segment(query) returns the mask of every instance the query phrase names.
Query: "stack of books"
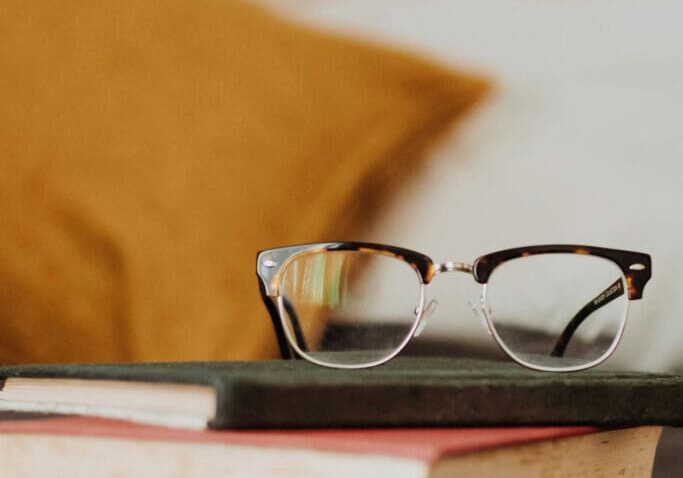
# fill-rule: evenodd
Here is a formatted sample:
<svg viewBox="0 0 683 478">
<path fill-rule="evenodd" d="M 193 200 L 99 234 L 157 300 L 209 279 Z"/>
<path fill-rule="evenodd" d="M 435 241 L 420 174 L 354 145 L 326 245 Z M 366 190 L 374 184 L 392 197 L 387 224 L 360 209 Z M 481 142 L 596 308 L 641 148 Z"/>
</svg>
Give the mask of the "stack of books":
<svg viewBox="0 0 683 478">
<path fill-rule="evenodd" d="M 13 412 L 11 418 L 0 420 L 0 469 L 8 476 L 120 476 L 387 477 L 505 476 L 512 477 L 620 476 L 650 477 L 661 425 L 683 425 L 683 376 L 593 371 L 570 374 L 538 374 L 508 363 L 424 357 L 399 359 L 376 369 L 353 371 L 328 371 L 301 361 L 103 365 L 65 365 L 0 367 L 0 409 Z"/>
</svg>

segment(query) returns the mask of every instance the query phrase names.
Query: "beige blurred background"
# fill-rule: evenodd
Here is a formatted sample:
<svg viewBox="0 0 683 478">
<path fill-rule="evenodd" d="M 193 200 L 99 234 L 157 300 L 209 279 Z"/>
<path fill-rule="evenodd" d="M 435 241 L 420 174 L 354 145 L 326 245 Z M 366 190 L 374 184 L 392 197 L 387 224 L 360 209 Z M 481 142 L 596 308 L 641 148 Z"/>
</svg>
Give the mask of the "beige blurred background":
<svg viewBox="0 0 683 478">
<path fill-rule="evenodd" d="M 436 261 L 455 260 L 470 261 L 484 253 L 513 246 L 543 243 L 582 243 L 649 252 L 653 257 L 653 278 L 646 288 L 644 301 L 634 303 L 623 341 L 608 366 L 653 370 L 683 369 L 683 172 L 683 4 L 675 1 L 576 1 L 442 0 L 377 2 L 312 0 L 265 2 L 298 19 L 332 31 L 359 36 L 417 51 L 444 63 L 469 67 L 495 78 L 495 92 L 472 117 L 433 151 L 427 172 L 411 183 L 367 235 L 369 239 L 413 248 L 431 255 Z M 477 299 L 479 290 L 467 277 L 447 276 L 436 281 L 430 289 L 440 306 L 423 335 L 465 337 L 486 344 L 491 340 L 466 303 Z"/>
</svg>

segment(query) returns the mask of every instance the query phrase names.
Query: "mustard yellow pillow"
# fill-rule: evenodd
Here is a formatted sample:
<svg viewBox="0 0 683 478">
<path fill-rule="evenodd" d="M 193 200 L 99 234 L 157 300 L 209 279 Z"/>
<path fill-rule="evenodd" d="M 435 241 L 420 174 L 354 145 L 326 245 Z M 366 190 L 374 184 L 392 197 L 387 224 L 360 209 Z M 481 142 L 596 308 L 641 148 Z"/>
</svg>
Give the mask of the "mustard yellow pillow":
<svg viewBox="0 0 683 478">
<path fill-rule="evenodd" d="M 276 345 L 267 314 L 259 299 L 254 262 L 256 250 L 289 243 L 353 237 L 354 231 L 375 212 L 380 200 L 416 168 L 426 145 L 478 100 L 487 87 L 481 79 L 434 66 L 415 57 L 321 33 L 289 23 L 251 4 L 213 0 L 2 0 L 0 10 L 0 362 L 93 361 L 260 358 L 275 355 Z"/>
</svg>

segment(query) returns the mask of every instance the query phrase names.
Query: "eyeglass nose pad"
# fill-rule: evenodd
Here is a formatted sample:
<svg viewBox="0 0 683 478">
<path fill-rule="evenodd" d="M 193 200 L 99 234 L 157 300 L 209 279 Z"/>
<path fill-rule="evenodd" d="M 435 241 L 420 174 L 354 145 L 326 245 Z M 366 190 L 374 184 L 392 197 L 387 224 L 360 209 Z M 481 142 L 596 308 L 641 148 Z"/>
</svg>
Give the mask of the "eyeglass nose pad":
<svg viewBox="0 0 683 478">
<path fill-rule="evenodd" d="M 493 337 L 493 334 L 491 330 L 489 322 L 486 320 L 485 316 L 491 314 L 491 310 L 488 306 L 482 305 L 478 306 L 474 304 L 470 301 L 467 302 L 473 312 L 474 316 L 480 320 L 485 328 L 489 334 Z"/>
<path fill-rule="evenodd" d="M 435 299 L 431 299 L 425 308 L 418 326 L 414 333 L 413 337 L 417 337 L 421 334 L 425 327 L 429 318 L 433 314 L 435 310 L 438 305 L 438 303 Z M 414 313 L 417 317 L 420 313 L 420 307 L 416 307 Z"/>
</svg>

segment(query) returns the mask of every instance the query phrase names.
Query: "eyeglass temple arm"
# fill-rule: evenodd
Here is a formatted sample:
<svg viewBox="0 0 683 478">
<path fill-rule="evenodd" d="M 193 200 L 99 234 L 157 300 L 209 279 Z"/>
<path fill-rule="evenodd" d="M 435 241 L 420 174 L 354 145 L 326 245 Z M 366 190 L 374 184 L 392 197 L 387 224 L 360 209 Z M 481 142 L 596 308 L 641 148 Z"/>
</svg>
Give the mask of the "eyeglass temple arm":
<svg viewBox="0 0 683 478">
<path fill-rule="evenodd" d="M 281 321 L 276 299 L 268 295 L 261 280 L 259 279 L 259 287 L 262 299 L 270 315 L 278 342 L 282 359 L 299 358 L 292 350 L 289 344 Z M 283 304 L 292 324 L 294 330 L 295 338 L 299 347 L 303 351 L 309 351 L 301 328 L 299 319 L 290 301 L 286 296 L 282 296 Z"/>
<path fill-rule="evenodd" d="M 301 324 L 297 314 L 290 300 L 284 295 L 282 297 L 285 310 L 289 316 L 292 327 L 294 330 L 295 337 L 297 344 L 302 351 L 307 352 L 308 348 L 300 323 Z"/>
<path fill-rule="evenodd" d="M 274 329 L 280 351 L 281 357 L 284 359 L 292 359 L 295 355 L 292 351 L 289 345 L 280 319 L 277 305 L 274 299 L 267 294 L 265 287 L 260 278 L 258 279 L 260 293 L 265 306 L 269 313 Z"/>
<path fill-rule="evenodd" d="M 625 293 L 623 283 L 621 277 L 618 280 L 611 284 L 585 305 L 571 320 L 567 325 L 558 339 L 550 356 L 558 357 L 562 357 L 575 332 L 578 328 L 592 313 L 621 296 Z"/>
</svg>

